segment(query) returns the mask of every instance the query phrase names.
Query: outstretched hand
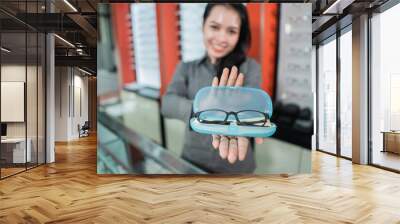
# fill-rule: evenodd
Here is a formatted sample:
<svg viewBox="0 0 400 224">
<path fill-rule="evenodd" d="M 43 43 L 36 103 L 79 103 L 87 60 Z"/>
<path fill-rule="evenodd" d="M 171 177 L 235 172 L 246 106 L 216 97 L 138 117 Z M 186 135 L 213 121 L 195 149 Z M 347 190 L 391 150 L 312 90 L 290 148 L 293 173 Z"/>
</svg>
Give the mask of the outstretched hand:
<svg viewBox="0 0 400 224">
<path fill-rule="evenodd" d="M 212 135 L 212 144 L 215 150 L 219 150 L 220 157 L 223 159 L 227 159 L 231 164 L 235 163 L 239 159 L 241 162 L 245 159 L 247 152 L 249 144 L 249 139 L 246 137 L 234 136 Z M 215 76 L 212 82 L 212 86 L 243 86 L 244 80 L 244 73 L 238 73 L 238 68 L 235 66 L 233 66 L 230 72 L 228 68 L 224 69 L 222 74 L 220 80 Z M 263 143 L 263 138 L 255 138 L 256 143 L 259 144 Z"/>
</svg>

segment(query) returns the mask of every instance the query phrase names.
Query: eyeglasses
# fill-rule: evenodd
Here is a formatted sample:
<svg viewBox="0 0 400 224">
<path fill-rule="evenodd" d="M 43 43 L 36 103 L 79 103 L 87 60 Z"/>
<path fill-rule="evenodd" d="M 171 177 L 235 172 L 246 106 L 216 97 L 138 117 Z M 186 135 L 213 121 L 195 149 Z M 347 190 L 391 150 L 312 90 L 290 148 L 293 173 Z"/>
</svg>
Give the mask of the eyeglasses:
<svg viewBox="0 0 400 224">
<path fill-rule="evenodd" d="M 210 109 L 208 110 L 200 111 L 195 113 L 194 116 L 200 123 L 228 125 L 232 122 L 236 122 L 237 125 L 256 126 L 264 126 L 269 123 L 269 114 L 254 110 L 246 110 L 235 112 L 228 112 L 223 110 L 215 109 Z M 234 116 L 235 120 L 232 119 Z"/>
</svg>

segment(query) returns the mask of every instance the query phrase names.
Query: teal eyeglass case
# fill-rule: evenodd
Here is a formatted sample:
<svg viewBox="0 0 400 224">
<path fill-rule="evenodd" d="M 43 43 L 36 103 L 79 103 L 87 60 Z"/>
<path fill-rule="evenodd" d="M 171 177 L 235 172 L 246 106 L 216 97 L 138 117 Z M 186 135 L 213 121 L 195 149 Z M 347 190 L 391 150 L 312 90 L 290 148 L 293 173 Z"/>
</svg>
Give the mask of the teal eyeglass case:
<svg viewBox="0 0 400 224">
<path fill-rule="evenodd" d="M 272 115 L 273 109 L 271 98 L 267 93 L 260 89 L 245 87 L 215 87 L 209 86 L 199 90 L 195 96 L 193 104 L 193 113 L 190 119 L 190 127 L 198 133 L 231 136 L 256 137 L 270 137 L 275 133 L 277 126 L 269 121 L 269 120 Z M 247 125 L 248 124 L 239 121 L 256 119 L 255 114 L 260 115 L 261 112 L 266 117 L 267 122 L 261 126 Z M 205 117 L 208 120 L 225 120 L 226 124 L 212 123 L 205 123 L 201 118 Z M 207 112 L 207 116 L 195 116 L 201 113 L 205 114 L 204 110 Z M 209 111 L 213 111 L 215 113 L 210 113 Z"/>
</svg>

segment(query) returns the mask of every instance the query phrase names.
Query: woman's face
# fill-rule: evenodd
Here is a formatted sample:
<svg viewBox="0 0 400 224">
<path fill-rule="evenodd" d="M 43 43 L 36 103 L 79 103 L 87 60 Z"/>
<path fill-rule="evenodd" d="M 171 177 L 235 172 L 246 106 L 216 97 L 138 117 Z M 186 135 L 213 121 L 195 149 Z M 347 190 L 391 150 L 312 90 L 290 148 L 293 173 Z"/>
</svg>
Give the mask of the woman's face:
<svg viewBox="0 0 400 224">
<path fill-rule="evenodd" d="M 239 14 L 231 8 L 221 5 L 217 5 L 212 8 L 210 13 L 206 19 L 203 28 L 203 39 L 207 53 L 212 63 L 230 53 L 235 47 L 239 39 L 240 30 L 241 22 Z"/>
</svg>

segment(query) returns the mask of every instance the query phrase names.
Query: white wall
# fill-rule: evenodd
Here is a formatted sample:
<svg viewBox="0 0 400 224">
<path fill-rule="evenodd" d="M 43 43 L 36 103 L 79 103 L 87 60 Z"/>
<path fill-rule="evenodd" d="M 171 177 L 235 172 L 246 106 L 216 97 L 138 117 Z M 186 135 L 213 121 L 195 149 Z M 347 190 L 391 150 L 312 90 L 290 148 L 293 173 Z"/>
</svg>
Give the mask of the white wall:
<svg viewBox="0 0 400 224">
<path fill-rule="evenodd" d="M 7 137 L 12 138 L 23 138 L 27 136 L 31 143 L 30 147 L 32 152 L 32 161 L 36 162 L 37 154 L 38 153 L 39 163 L 44 163 L 45 143 L 44 137 L 45 133 L 44 127 L 45 123 L 44 116 L 44 102 L 45 98 L 44 93 L 45 93 L 44 86 L 44 76 L 41 65 L 38 67 L 29 65 L 25 67 L 25 64 L 5 64 L 1 66 L 1 82 L 22 82 L 26 83 L 26 107 L 24 101 L 20 112 L 27 115 L 26 120 L 21 122 L 7 122 Z M 1 107 L 2 112 L 13 113 L 12 108 L 8 107 Z M 20 90 L 20 94 L 24 94 L 24 90 Z M 2 95 L 2 98 L 7 97 L 7 95 Z M 3 89 L 2 92 L 4 94 Z"/>
<path fill-rule="evenodd" d="M 36 74 L 36 67 L 30 66 L 25 67 L 25 65 L 10 64 L 8 65 L 2 65 L 1 70 L 1 81 L 4 82 L 10 81 L 26 82 L 25 78 L 26 74 L 26 68 L 29 75 L 32 74 Z M 7 122 L 7 137 L 25 137 L 25 130 L 26 122 Z M 33 102 L 36 97 L 36 89 L 28 89 L 27 96 L 27 101 L 28 105 Z M 28 122 L 36 121 L 36 114 L 27 113 Z M 30 123 L 28 126 L 28 129 L 34 126 Z M 1 110 L 6 110 L 9 108 L 1 108 Z M 35 105 L 31 105 L 36 108 L 36 102 Z M 33 82 L 31 79 L 29 82 Z M 28 138 L 29 136 L 29 130 L 28 132 Z M 33 92 L 28 91 L 32 90 Z M 36 130 L 36 126 L 34 129 Z"/>
<path fill-rule="evenodd" d="M 69 107 L 68 102 L 69 98 L 68 93 L 68 87 L 70 82 L 69 80 L 68 71 L 69 71 L 67 67 L 56 67 L 55 70 L 55 109 L 55 141 L 68 141 L 68 127 L 67 123 L 68 121 L 67 117 L 69 116 L 68 107 Z"/>
<path fill-rule="evenodd" d="M 26 70 L 25 65 L 2 65 L 1 68 L 1 81 L 18 81 L 25 82 L 25 75 L 26 73 L 25 68 Z M 10 137 L 25 137 L 25 123 L 23 122 L 10 122 L 12 123 L 7 123 L 7 136 Z M 7 108 L 1 108 L 1 110 L 7 110 Z M 28 67 L 28 71 L 32 68 Z"/>
<path fill-rule="evenodd" d="M 55 109 L 56 128 L 55 139 L 57 141 L 67 141 L 79 138 L 78 128 L 78 124 L 83 125 L 88 119 L 88 77 L 82 75 L 85 75 L 75 68 L 69 67 L 56 67 L 56 78 Z M 80 114 L 80 105 L 82 111 Z"/>
</svg>

